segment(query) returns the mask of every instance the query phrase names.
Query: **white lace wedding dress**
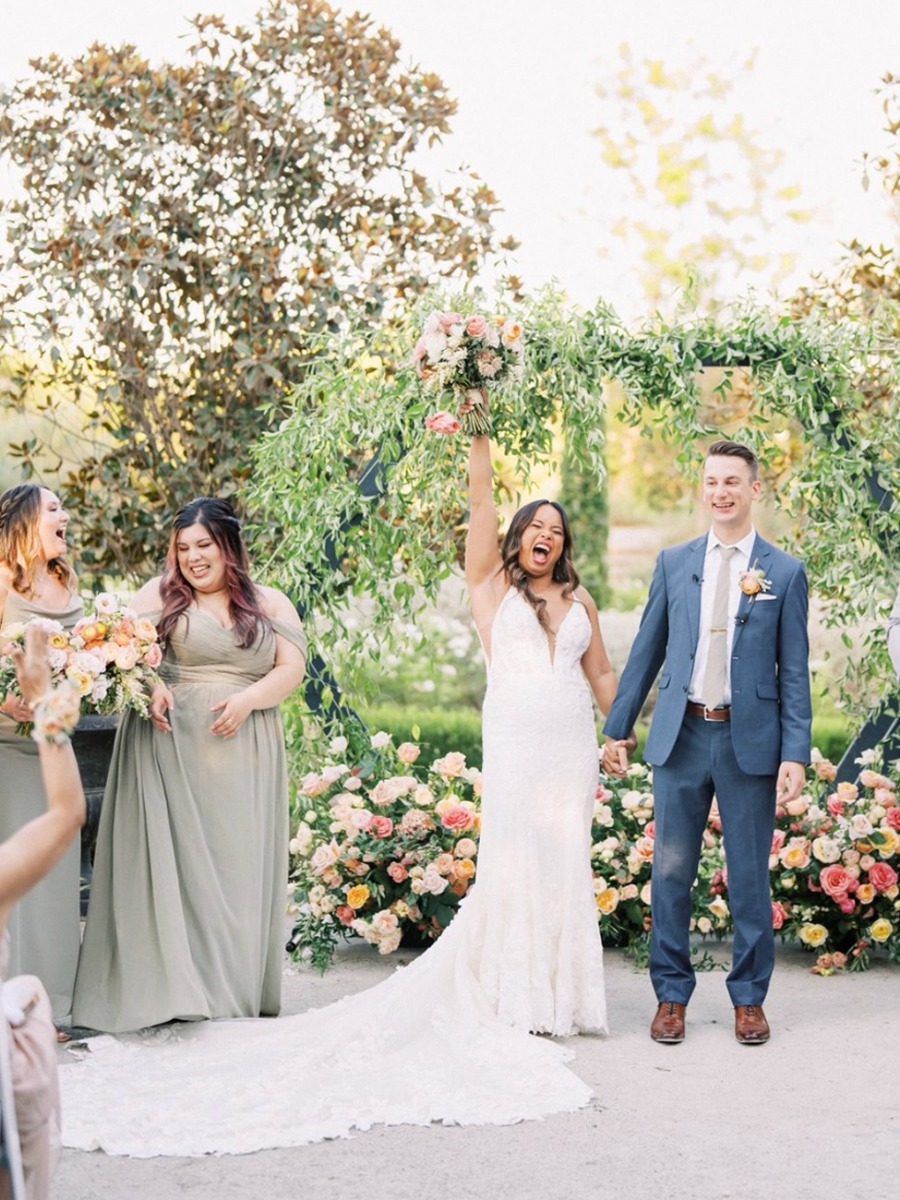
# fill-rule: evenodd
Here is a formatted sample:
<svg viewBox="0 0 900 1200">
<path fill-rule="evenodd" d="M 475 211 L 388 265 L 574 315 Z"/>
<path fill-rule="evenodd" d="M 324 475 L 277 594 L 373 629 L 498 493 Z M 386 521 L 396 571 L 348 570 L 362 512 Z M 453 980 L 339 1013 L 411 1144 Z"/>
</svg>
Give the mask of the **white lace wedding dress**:
<svg viewBox="0 0 900 1200">
<path fill-rule="evenodd" d="M 95 1037 L 80 1062 L 62 1067 L 64 1144 L 137 1157 L 249 1152 L 334 1138 L 378 1124 L 506 1124 L 581 1108 L 592 1092 L 566 1065 L 568 1050 L 528 1031 L 560 1035 L 603 1032 L 606 1025 L 602 956 L 589 864 L 590 824 L 599 767 L 591 698 L 579 664 L 591 636 L 583 605 L 574 602 L 557 633 L 555 657 L 533 610 L 516 591 L 508 591 L 494 620 L 484 719 L 483 824 L 476 883 L 450 927 L 432 948 L 377 986 L 321 1009 L 279 1019 L 220 1021 L 167 1026 L 128 1037 Z"/>
</svg>

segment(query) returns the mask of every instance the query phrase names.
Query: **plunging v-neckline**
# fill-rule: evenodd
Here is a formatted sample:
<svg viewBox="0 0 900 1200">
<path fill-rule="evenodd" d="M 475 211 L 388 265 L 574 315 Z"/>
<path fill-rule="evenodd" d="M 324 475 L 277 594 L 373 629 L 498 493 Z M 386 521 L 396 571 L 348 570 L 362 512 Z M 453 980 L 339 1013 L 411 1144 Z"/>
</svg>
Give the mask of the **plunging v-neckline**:
<svg viewBox="0 0 900 1200">
<path fill-rule="evenodd" d="M 544 630 L 547 643 L 549 659 L 552 669 L 555 665 L 556 647 L 560 633 L 573 608 L 578 601 L 573 599 L 570 604 L 555 630 L 549 627 Z M 540 622 L 536 612 L 535 617 Z"/>
<path fill-rule="evenodd" d="M 224 632 L 234 632 L 234 625 L 223 626 L 209 611 L 195 605 L 190 610 L 203 616 L 208 620 L 213 622 L 217 627 Z"/>
</svg>

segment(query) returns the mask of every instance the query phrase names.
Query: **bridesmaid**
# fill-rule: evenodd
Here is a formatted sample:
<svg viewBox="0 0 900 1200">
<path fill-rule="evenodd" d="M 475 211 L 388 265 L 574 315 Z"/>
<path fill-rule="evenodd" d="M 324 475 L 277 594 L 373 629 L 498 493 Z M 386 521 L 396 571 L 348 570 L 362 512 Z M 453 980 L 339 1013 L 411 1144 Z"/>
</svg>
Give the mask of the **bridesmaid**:
<svg viewBox="0 0 900 1200">
<path fill-rule="evenodd" d="M 66 533 L 69 517 L 54 492 L 35 484 L 22 484 L 7 489 L 0 497 L 0 628 L 37 616 L 54 619 L 70 629 L 82 615 L 75 573 L 66 558 Z M 8 924 L 11 941 L 10 973 L 38 975 L 49 993 L 54 1019 L 62 1023 L 70 1016 L 80 937 L 80 850 L 76 838 L 54 870 L 12 909 Z M 9 693 L 0 704 L 0 842 L 45 811 L 46 804 L 36 743 L 16 733 L 16 723 L 30 719 L 30 709 Z"/>
<path fill-rule="evenodd" d="M 126 712 L 117 734 L 98 835 L 89 911 L 75 993 L 74 1018 L 79 1025 L 117 1033 L 173 1020 L 276 1015 L 280 1008 L 288 854 L 288 806 L 285 749 L 278 704 L 299 685 L 305 669 L 305 641 L 295 609 L 284 593 L 253 583 L 238 519 L 226 500 L 200 497 L 176 513 L 163 575 L 144 586 L 134 601 L 135 610 L 156 622 L 165 648 L 163 679 L 151 701 L 152 723 Z"/>
</svg>

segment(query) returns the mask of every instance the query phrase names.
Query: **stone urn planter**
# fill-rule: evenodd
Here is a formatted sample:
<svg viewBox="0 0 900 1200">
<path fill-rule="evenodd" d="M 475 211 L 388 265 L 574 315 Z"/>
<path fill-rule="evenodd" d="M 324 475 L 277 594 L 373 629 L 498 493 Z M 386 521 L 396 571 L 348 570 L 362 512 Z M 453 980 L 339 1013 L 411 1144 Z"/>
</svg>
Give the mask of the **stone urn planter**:
<svg viewBox="0 0 900 1200">
<path fill-rule="evenodd" d="M 93 865 L 93 856 L 102 804 L 112 753 L 116 729 L 119 721 L 118 716 L 87 715 L 80 718 L 73 737 L 73 747 L 78 764 L 86 797 L 87 815 L 81 838 L 81 912 L 83 917 L 87 911 Z"/>
</svg>

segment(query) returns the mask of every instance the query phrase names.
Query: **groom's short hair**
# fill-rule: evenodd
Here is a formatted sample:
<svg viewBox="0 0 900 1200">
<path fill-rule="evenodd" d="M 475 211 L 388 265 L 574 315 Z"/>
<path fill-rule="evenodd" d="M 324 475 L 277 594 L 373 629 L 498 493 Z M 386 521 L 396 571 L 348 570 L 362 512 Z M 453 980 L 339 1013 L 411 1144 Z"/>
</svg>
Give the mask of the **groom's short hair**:
<svg viewBox="0 0 900 1200">
<path fill-rule="evenodd" d="M 759 464 L 757 456 L 747 445 L 730 440 L 724 439 L 715 442 L 709 447 L 706 454 L 707 458 L 713 456 L 737 457 L 746 462 L 750 470 L 751 479 L 756 480 L 759 474 Z"/>
</svg>

